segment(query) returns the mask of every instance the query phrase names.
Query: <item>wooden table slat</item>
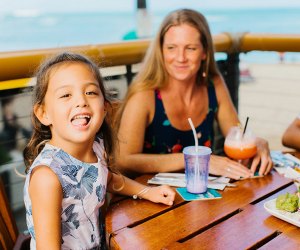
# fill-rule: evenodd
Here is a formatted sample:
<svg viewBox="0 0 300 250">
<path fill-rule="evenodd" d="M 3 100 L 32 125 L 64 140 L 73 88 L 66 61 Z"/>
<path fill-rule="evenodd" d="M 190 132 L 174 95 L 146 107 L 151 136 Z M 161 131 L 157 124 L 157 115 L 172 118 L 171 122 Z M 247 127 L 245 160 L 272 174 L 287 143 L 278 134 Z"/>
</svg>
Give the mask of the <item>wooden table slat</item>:
<svg viewBox="0 0 300 250">
<path fill-rule="evenodd" d="M 273 170 L 272 173 L 262 178 L 248 179 L 236 182 L 237 188 L 227 188 L 221 192 L 222 198 L 215 200 L 185 202 L 178 194 L 172 207 L 143 200 L 123 199 L 114 199 L 108 210 L 106 218 L 106 229 L 110 239 L 111 247 L 117 249 L 242 249 L 258 249 L 300 249 L 300 232 L 298 227 L 273 216 L 264 209 L 263 205 L 266 201 L 276 198 L 280 193 L 296 192 L 296 187 L 291 179 L 285 178 Z M 140 183 L 145 183 L 154 175 L 145 175 L 137 179 Z M 296 157 L 300 158 L 300 152 L 292 152 Z"/>
<path fill-rule="evenodd" d="M 150 248 L 160 248 L 163 241 L 166 245 L 177 241 L 205 228 L 210 225 L 222 219 L 247 205 L 251 202 L 261 198 L 277 190 L 281 187 L 292 183 L 291 181 L 275 173 L 271 173 L 273 174 L 262 178 L 251 179 L 237 182 L 238 188 L 229 188 L 222 192 L 223 198 L 216 200 L 190 202 L 169 211 L 163 214 L 150 219 L 141 224 L 131 228 L 125 227 L 123 229 L 114 231 L 115 235 L 115 239 L 119 245 L 131 247 L 135 247 L 140 245 L 147 241 Z M 148 210 L 144 211 L 139 210 L 136 214 L 130 214 L 130 218 L 134 220 L 139 217 L 146 218 Z M 122 212 L 117 210 L 117 216 Z M 119 210 L 125 207 L 119 206 Z M 130 203 L 131 201 L 126 201 Z"/>
<path fill-rule="evenodd" d="M 182 243 L 176 242 L 164 247 L 166 249 L 193 249 L 193 247 L 200 246 L 204 249 L 242 249 L 255 248 L 261 244 L 263 240 L 266 240 L 271 237 L 276 239 L 277 231 L 287 232 L 292 229 L 294 230 L 298 230 L 298 228 L 269 214 L 263 207 L 264 201 L 254 205 L 249 205 L 241 212 L 204 232 Z M 271 200 L 281 193 L 285 193 L 288 192 L 293 193 L 297 190 L 295 186 L 290 186 L 274 196 L 270 197 Z M 300 231 L 297 236 L 295 234 L 295 242 L 300 239 Z"/>
</svg>

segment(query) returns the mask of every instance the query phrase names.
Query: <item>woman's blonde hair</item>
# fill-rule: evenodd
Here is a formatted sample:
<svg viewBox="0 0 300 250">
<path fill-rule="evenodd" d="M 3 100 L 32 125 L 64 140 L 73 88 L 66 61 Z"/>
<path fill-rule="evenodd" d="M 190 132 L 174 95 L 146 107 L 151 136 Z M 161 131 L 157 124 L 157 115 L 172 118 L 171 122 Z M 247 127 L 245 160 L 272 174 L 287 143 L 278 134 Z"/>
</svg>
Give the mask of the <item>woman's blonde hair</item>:
<svg viewBox="0 0 300 250">
<path fill-rule="evenodd" d="M 197 75 L 197 84 L 208 84 L 209 79 L 220 74 L 214 58 L 214 48 L 212 38 L 208 24 L 204 16 L 197 11 L 189 9 L 179 9 L 168 14 L 163 21 L 159 29 L 146 54 L 140 70 L 135 77 L 130 85 L 124 100 L 121 106 L 118 114 L 116 123 L 118 128 L 122 114 L 127 102 L 135 93 L 146 90 L 161 89 L 166 85 L 168 80 L 168 75 L 164 65 L 163 54 L 162 50 L 165 34 L 171 27 L 186 24 L 190 25 L 198 30 L 199 34 L 201 34 L 201 43 L 206 54 L 206 59 L 202 61 L 200 68 Z"/>
<path fill-rule="evenodd" d="M 51 72 L 61 66 L 66 64 L 77 63 L 81 63 L 88 66 L 98 83 L 105 102 L 109 104 L 111 103 L 109 95 L 106 92 L 99 69 L 96 64 L 86 57 L 82 55 L 67 52 L 63 52 L 50 58 L 40 65 L 36 75 L 36 83 L 33 96 L 33 107 L 36 105 L 43 105 L 50 78 Z M 24 160 L 26 168 L 25 172 L 27 173 L 34 160 L 41 151 L 47 141 L 51 139 L 51 132 L 49 126 L 43 125 L 32 110 L 31 117 L 33 128 L 33 132 L 29 142 L 26 146 L 23 152 Z M 96 136 L 98 138 L 103 139 L 107 165 L 111 167 L 114 166 L 115 138 L 114 134 L 110 126 L 109 118 L 110 120 L 109 114 L 108 114 L 102 124 Z"/>
</svg>

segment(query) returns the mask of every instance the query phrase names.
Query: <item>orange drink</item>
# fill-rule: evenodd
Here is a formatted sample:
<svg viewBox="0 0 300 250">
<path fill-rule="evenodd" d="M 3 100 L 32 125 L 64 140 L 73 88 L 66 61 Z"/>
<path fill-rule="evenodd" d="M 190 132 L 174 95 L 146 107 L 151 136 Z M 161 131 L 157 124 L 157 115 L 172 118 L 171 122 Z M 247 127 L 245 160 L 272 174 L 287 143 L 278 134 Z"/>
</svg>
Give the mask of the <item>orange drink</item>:
<svg viewBox="0 0 300 250">
<path fill-rule="evenodd" d="M 244 135 L 240 127 L 235 126 L 231 128 L 227 136 L 226 137 L 224 145 L 224 150 L 227 156 L 233 159 L 238 160 L 242 160 L 251 158 L 256 155 L 257 149 L 255 139 L 255 137 L 251 132 L 249 129 Z"/>
<path fill-rule="evenodd" d="M 233 159 L 238 160 L 248 159 L 252 157 L 256 154 L 257 150 L 257 148 L 255 144 L 251 144 L 243 146 L 237 146 L 237 147 L 230 145 L 226 145 L 225 143 L 224 148 L 224 150 L 227 156 Z"/>
</svg>

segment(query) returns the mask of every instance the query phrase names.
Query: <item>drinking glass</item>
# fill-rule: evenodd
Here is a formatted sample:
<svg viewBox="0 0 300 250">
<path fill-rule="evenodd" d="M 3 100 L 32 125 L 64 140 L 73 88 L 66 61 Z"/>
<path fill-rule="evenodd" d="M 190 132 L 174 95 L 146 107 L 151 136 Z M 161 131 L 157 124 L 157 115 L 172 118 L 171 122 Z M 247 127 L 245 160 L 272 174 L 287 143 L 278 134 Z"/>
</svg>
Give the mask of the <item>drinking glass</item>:
<svg viewBox="0 0 300 250">
<path fill-rule="evenodd" d="M 225 139 L 224 146 L 224 150 L 226 154 L 228 157 L 238 161 L 241 162 L 241 160 L 252 158 L 256 154 L 257 150 L 256 144 L 255 139 L 256 141 L 255 135 L 251 132 L 250 128 L 249 130 L 248 128 L 244 134 L 242 128 L 238 126 L 233 126 L 235 127 L 231 127 L 229 132 Z"/>
</svg>

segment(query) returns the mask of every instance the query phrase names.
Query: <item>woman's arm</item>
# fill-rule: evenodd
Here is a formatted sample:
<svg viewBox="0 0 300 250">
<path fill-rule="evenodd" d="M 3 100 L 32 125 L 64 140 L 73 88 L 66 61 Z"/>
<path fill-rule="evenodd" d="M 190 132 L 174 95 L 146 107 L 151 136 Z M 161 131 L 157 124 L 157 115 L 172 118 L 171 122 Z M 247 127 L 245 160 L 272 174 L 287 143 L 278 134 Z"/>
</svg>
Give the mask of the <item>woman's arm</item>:
<svg viewBox="0 0 300 250">
<path fill-rule="evenodd" d="M 226 136 L 232 126 L 236 126 L 240 123 L 237 112 L 234 106 L 232 101 L 227 87 L 226 84 L 221 76 L 218 76 L 213 79 L 214 84 L 216 92 L 217 100 L 218 103 L 217 120 L 223 135 Z"/>
<path fill-rule="evenodd" d="M 287 147 L 295 149 L 300 151 L 300 114 L 288 127 L 284 133 L 282 139 L 282 144 Z"/>
<path fill-rule="evenodd" d="M 165 185 L 152 187 L 146 186 L 139 183 L 120 174 L 109 173 L 108 180 L 108 191 L 113 193 L 117 193 L 122 195 L 131 196 L 135 198 L 144 199 L 157 203 L 162 203 L 166 205 L 172 205 L 175 198 L 175 191 L 170 187 Z"/>
<path fill-rule="evenodd" d="M 40 166 L 35 169 L 31 175 L 31 178 L 29 188 L 29 193 L 32 204 L 32 213 L 35 233 L 36 239 L 36 245 L 37 249 L 61 249 L 61 218 L 62 196 L 62 189 L 59 181 L 57 177 L 53 171 L 48 167 L 44 166 Z"/>
<path fill-rule="evenodd" d="M 183 154 L 167 154 L 163 155 L 159 154 L 143 154 L 144 137 L 146 128 L 152 119 L 153 119 L 155 106 L 154 91 L 145 91 L 136 94 L 130 98 L 126 105 L 121 119 L 118 137 L 119 141 L 119 153 L 117 161 L 118 166 L 125 172 L 151 173 L 160 172 L 169 172 L 183 170 L 184 166 Z"/>
<path fill-rule="evenodd" d="M 121 121 L 119 132 L 120 153 L 117 162 L 121 169 L 127 173 L 132 172 L 146 173 L 165 172 L 179 171 L 184 169 L 184 161 L 182 153 L 176 154 L 142 154 L 144 140 L 144 136 L 146 128 L 153 117 L 154 113 L 154 107 L 155 103 L 153 90 L 148 92 L 138 93 L 129 100 L 125 108 Z M 251 176 L 250 172 L 247 168 L 240 164 L 227 158 L 212 155 L 211 158 L 210 169 L 210 173 L 218 175 L 224 175 L 236 179 L 242 177 L 246 178 Z M 229 96 L 226 86 L 224 85 L 219 92 L 224 92 L 218 95 L 225 95 L 224 102 L 222 101 L 220 118 L 225 120 L 225 116 L 222 116 L 227 105 L 232 112 L 228 112 L 228 122 L 223 124 L 223 129 L 227 131 L 232 125 L 236 125 L 238 121 L 236 113 Z M 219 85 L 225 83 L 219 80 Z M 232 171 L 227 171 L 229 169 Z"/>
<path fill-rule="evenodd" d="M 236 126 L 239 122 L 238 116 L 232 101 L 225 83 L 222 77 L 215 77 L 214 81 L 219 108 L 217 114 L 217 119 L 220 126 L 222 132 L 224 136 L 226 136 L 231 126 Z M 271 159 L 270 154 L 269 146 L 267 141 L 261 138 L 256 139 L 257 148 L 258 148 L 256 156 L 253 158 L 252 163 L 250 168 L 253 174 L 259 166 L 259 174 L 264 175 L 268 173 L 272 168 L 273 163 Z"/>
</svg>

